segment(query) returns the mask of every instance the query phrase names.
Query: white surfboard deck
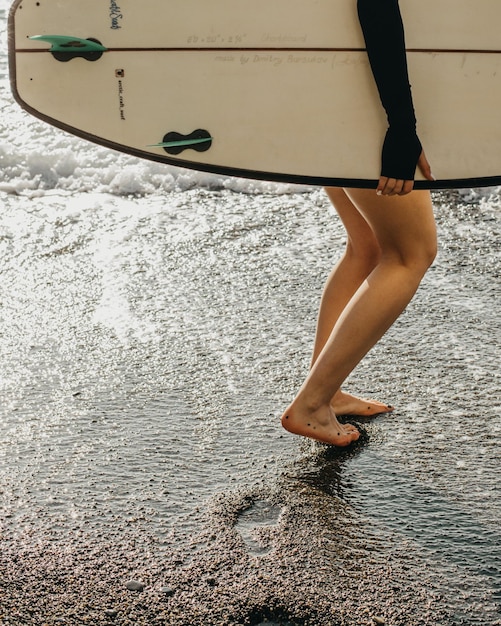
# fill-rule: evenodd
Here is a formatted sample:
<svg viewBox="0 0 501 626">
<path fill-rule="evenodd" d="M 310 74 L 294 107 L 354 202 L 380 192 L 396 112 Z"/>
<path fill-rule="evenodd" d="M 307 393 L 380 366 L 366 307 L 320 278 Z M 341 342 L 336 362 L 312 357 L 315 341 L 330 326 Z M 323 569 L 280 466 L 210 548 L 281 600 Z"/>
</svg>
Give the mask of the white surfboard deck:
<svg viewBox="0 0 501 626">
<path fill-rule="evenodd" d="M 140 0 L 15 0 L 9 18 L 9 52 L 12 89 L 21 107 L 47 122 L 86 139 L 148 159 L 211 172 L 262 179 L 309 184 L 374 187 L 380 171 L 380 151 L 387 125 L 368 62 L 353 0 Z M 417 174 L 417 188 L 445 188 L 501 184 L 501 1 L 495 0 L 399 0 L 406 29 L 409 69 L 418 123 L 418 132 L 438 182 L 430 183 Z M 71 38 L 96 39 L 107 49 L 94 61 L 79 57 L 63 62 L 50 53 L 50 43 L 29 38 L 41 35 L 64 35 Z M 199 142 L 173 150 L 155 144 L 198 136 Z"/>
</svg>

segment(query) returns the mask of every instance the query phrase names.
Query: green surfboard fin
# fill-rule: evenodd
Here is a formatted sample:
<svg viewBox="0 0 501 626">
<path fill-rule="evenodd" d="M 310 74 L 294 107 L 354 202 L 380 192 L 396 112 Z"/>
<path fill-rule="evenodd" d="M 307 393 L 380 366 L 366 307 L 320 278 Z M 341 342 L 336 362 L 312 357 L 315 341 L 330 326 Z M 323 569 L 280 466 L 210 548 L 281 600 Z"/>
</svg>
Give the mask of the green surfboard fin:
<svg viewBox="0 0 501 626">
<path fill-rule="evenodd" d="M 168 154 L 177 155 L 187 149 L 192 149 L 198 152 L 204 152 L 210 149 L 213 141 L 213 138 L 207 130 L 200 128 L 187 135 L 173 131 L 169 132 L 165 135 L 160 143 L 149 146 L 163 148 Z"/>
<path fill-rule="evenodd" d="M 97 41 L 62 35 L 35 35 L 28 38 L 32 40 L 43 41 L 52 44 L 49 52 L 63 52 L 68 53 L 75 52 L 79 53 L 96 52 L 103 52 L 108 49 Z"/>
<path fill-rule="evenodd" d="M 89 61 L 96 61 L 100 59 L 107 48 L 102 45 L 100 41 L 92 38 L 85 39 L 62 35 L 35 35 L 29 39 L 47 42 L 51 44 L 49 51 L 56 61 L 67 62 L 79 57 Z"/>
<path fill-rule="evenodd" d="M 152 144 L 147 147 L 176 148 L 174 147 L 189 147 L 195 145 L 206 143 L 212 141 L 212 137 L 205 137 L 207 138 L 192 139 L 188 139 L 173 141 L 162 142 L 157 144 Z"/>
</svg>

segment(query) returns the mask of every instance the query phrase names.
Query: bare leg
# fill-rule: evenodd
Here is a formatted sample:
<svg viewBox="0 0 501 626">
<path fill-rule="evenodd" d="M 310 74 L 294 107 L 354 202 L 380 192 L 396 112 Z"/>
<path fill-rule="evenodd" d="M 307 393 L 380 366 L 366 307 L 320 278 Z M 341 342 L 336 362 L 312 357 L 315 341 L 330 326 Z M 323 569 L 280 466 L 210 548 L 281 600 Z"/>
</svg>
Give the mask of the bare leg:
<svg viewBox="0 0 501 626">
<path fill-rule="evenodd" d="M 359 287 L 376 266 L 380 258 L 381 250 L 371 227 L 350 200 L 342 188 L 328 188 L 326 191 L 346 230 L 347 236 L 346 250 L 328 278 L 324 290 L 319 311 L 316 334 L 312 358 L 312 365 L 316 361 L 340 315 Z M 377 401 L 361 399 L 338 389 L 331 401 L 331 405 L 336 415 L 356 415 L 371 416 L 390 411 L 392 407 Z"/>
<path fill-rule="evenodd" d="M 349 189 L 346 193 L 370 226 L 378 243 L 381 253 L 378 262 L 370 274 L 362 283 L 338 318 L 330 335 L 293 402 L 282 416 L 282 425 L 291 432 L 342 447 L 358 438 L 358 434 L 344 430 L 337 420 L 330 402 L 346 378 L 365 355 L 381 337 L 405 308 L 415 292 L 424 274 L 434 259 L 436 252 L 436 232 L 429 192 L 416 191 L 406 196 L 379 197 L 371 190 L 361 190 Z"/>
</svg>

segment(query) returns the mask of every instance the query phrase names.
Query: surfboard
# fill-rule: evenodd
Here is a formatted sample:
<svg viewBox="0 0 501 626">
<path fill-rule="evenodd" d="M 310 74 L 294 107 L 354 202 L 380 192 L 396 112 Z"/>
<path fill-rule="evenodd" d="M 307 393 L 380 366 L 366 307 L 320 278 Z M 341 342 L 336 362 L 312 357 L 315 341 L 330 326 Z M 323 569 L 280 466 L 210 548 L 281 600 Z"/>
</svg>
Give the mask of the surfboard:
<svg viewBox="0 0 501 626">
<path fill-rule="evenodd" d="M 9 56 L 11 83 L 15 99 L 26 111 L 59 128 L 96 143 L 154 161 L 221 174 L 303 184 L 366 187 L 375 187 L 380 168 L 380 151 L 387 124 L 369 66 L 353 0 L 140 0 L 15 0 L 9 15 Z M 495 0 L 400 0 L 419 134 L 438 181 L 424 181 L 418 172 L 416 188 L 451 188 L 501 184 L 501 1 Z"/>
</svg>

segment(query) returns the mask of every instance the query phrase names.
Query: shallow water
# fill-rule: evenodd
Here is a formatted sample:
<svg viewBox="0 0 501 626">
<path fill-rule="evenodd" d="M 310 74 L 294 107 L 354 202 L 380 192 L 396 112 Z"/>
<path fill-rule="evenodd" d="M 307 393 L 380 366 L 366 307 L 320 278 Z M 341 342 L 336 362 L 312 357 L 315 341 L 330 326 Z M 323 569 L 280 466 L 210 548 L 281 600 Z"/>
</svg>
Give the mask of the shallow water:
<svg viewBox="0 0 501 626">
<path fill-rule="evenodd" d="M 395 564 L 402 589 L 420 579 L 447 615 L 437 624 L 499 624 L 501 603 L 499 325 L 500 189 L 462 191 L 434 195 L 441 244 L 439 257 L 407 311 L 349 379 L 350 388 L 369 397 L 378 397 L 397 406 L 395 413 L 363 424 L 368 436 L 353 452 L 333 454 L 284 434 L 277 419 L 305 375 L 323 280 L 344 246 L 343 230 L 320 190 L 216 177 L 143 162 L 87 144 L 28 117 L 13 103 L 7 87 L 6 58 L 0 58 L 1 112 L 0 150 L 2 218 L 0 222 L 0 533 L 4 542 L 30 543 L 33 537 L 49 537 L 61 547 L 77 538 L 101 542 L 128 532 L 158 539 L 158 559 L 172 548 L 192 560 L 193 538 L 216 521 L 209 511 L 225 500 L 229 520 L 254 558 L 272 559 L 276 531 L 286 523 L 301 532 L 301 514 L 288 518 L 291 509 L 324 515 L 325 541 L 333 543 L 336 505 L 346 507 L 347 526 L 341 544 L 356 534 L 367 551 Z M 336 561 L 320 541 L 294 557 Z M 318 586 L 330 574 L 316 571 Z M 0 17 L 5 30 L 5 2 Z"/>
</svg>

